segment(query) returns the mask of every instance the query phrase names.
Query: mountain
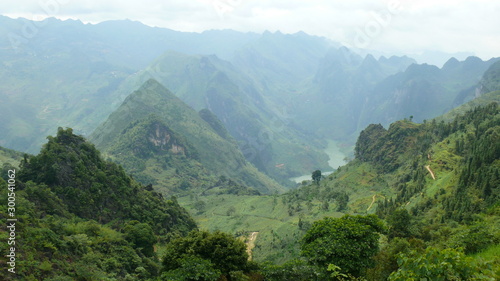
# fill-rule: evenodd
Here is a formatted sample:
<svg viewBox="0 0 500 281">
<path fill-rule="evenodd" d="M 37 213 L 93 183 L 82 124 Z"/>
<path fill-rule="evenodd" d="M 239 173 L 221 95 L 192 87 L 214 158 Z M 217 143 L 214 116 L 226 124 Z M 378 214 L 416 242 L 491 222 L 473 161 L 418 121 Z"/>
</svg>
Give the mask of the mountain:
<svg viewBox="0 0 500 281">
<path fill-rule="evenodd" d="M 366 111 L 366 107 L 370 105 L 366 102 L 373 88 L 388 77 L 404 70 L 415 61 L 407 57 L 392 57 L 388 58 L 382 57 L 377 60 L 369 54 L 364 58 L 344 47 L 330 49 L 319 65 L 312 79 L 303 85 L 300 93 L 292 96 L 293 107 L 292 111 L 297 112 L 297 116 L 301 116 L 296 121 L 302 128 L 312 134 L 316 134 L 325 138 L 341 140 L 347 140 L 357 133 L 360 127 L 365 125 L 360 122 Z"/>
<path fill-rule="evenodd" d="M 396 120 L 412 116 L 417 122 L 421 122 L 425 119 L 430 119 L 441 115 L 455 107 L 469 100 L 460 92 L 475 86 L 479 81 L 484 73 L 497 59 L 492 59 L 488 61 L 483 61 L 476 57 L 470 57 L 461 63 L 452 59 L 440 69 L 434 66 L 426 65 L 412 65 L 403 73 L 396 74 L 387 78 L 376 86 L 370 94 L 366 102 L 367 107 L 366 114 L 361 123 L 365 124 L 371 122 L 387 124 Z"/>
<path fill-rule="evenodd" d="M 265 193 L 271 193 L 282 190 L 278 184 L 260 172 L 245 160 L 236 143 L 232 138 L 228 140 L 220 136 L 221 130 L 217 131 L 208 123 L 200 117 L 199 113 L 187 105 L 155 80 L 149 80 L 136 91 L 127 97 L 121 106 L 109 116 L 107 120 L 93 132 L 90 139 L 105 153 L 121 161 L 132 161 L 136 158 L 147 159 L 151 156 L 161 155 L 188 160 L 195 160 L 202 164 L 204 168 L 218 176 L 223 176 L 238 181 Z M 134 168 L 136 172 L 140 172 L 148 168 L 141 165 L 134 167 L 133 162 L 126 165 Z M 160 157 L 165 166 L 174 168 L 167 158 Z M 203 174 L 203 170 L 198 171 L 193 168 L 191 172 Z M 124 160 L 131 154 L 131 160 Z M 192 161 L 190 165 L 196 165 Z M 125 154 L 122 158 L 121 154 Z"/>
<path fill-rule="evenodd" d="M 10 270 L 0 273 L 1 280 L 105 280 L 111 278 L 121 280 L 149 280 L 157 277 L 160 265 L 154 246 L 160 240 L 169 240 L 197 228 L 196 224 L 184 208 L 180 207 L 174 196 L 167 200 L 160 194 L 134 180 L 124 172 L 123 168 L 111 162 L 105 161 L 93 145 L 80 136 L 73 134 L 72 129 L 59 128 L 56 136 L 50 137 L 38 155 L 25 156 L 18 167 L 0 176 L 1 198 L 15 198 L 15 208 L 0 208 L 0 216 L 10 219 L 10 235 L 5 231 L 1 232 L 2 237 L 11 237 L 10 242 L 0 246 L 10 257 L 1 261 Z"/>
<path fill-rule="evenodd" d="M 236 141 L 244 156 L 260 171 L 265 173 L 283 185 L 291 185 L 289 178 L 308 174 L 316 169 L 331 170 L 325 150 L 329 141 L 336 140 L 347 155 L 351 153 L 357 134 L 370 123 L 375 122 L 387 125 L 399 119 L 412 116 L 417 121 L 433 118 L 476 97 L 476 85 L 483 73 L 495 60 L 484 62 L 472 57 L 462 62 L 452 59 L 440 69 L 426 65 L 416 65 L 413 59 L 406 57 L 381 57 L 377 59 L 371 55 L 361 56 L 324 38 L 308 35 L 304 33 L 288 34 L 266 32 L 262 34 L 242 33 L 228 30 L 188 33 L 150 27 L 134 21 L 111 21 L 93 25 L 71 20 L 63 21 L 51 18 L 38 22 L 0 17 L 0 56 L 2 60 L 0 76 L 3 82 L 0 87 L 0 129 L 5 133 L 0 139 L 0 144 L 5 147 L 35 154 L 44 142 L 44 136 L 52 134 L 57 127 L 70 127 L 80 134 L 88 136 L 135 90 L 152 77 L 170 88 L 176 95 L 197 111 L 207 108 L 217 117 Z"/>
<path fill-rule="evenodd" d="M 439 122 L 434 120 L 419 124 L 406 120 L 395 121 L 387 129 L 378 124 L 371 124 L 360 133 L 356 146 L 355 159 L 328 176 L 323 176 L 319 183 L 305 182 L 296 189 L 278 196 L 246 196 L 237 198 L 232 196 L 217 197 L 213 196 L 200 197 L 195 200 L 185 197 L 180 199 L 204 228 L 243 234 L 258 233 L 252 253 L 254 260 L 282 263 L 300 255 L 300 240 L 312 223 L 326 216 L 339 217 L 345 214 L 375 214 L 385 219 L 388 227 L 387 241 L 381 244 L 382 250 L 375 258 L 376 266 L 368 272 L 366 277 L 372 280 L 386 280 L 389 274 L 398 269 L 397 256 L 411 251 L 423 251 L 426 247 L 451 248 L 462 247 L 467 255 L 476 262 L 484 258 L 493 266 L 493 272 L 487 273 L 495 276 L 500 264 L 497 256 L 491 254 L 498 250 L 498 203 L 500 199 L 500 168 L 498 158 L 500 151 L 498 136 L 500 132 L 500 108 L 496 102 L 482 107 L 475 108 L 455 117 L 452 122 Z M 194 212 L 194 204 L 200 201 L 206 202 L 203 212 Z M 230 206 L 238 206 L 229 213 Z"/>
<path fill-rule="evenodd" d="M 322 37 L 310 36 L 303 32 L 299 32 L 294 34 L 284 34 L 278 31 L 273 33 L 266 31 L 257 39 L 250 42 L 238 49 L 230 60 L 231 63 L 246 73 L 261 87 L 267 92 L 274 91 L 269 96 L 280 94 L 278 88 L 287 89 L 292 88 L 305 79 L 309 78 L 316 70 L 318 64 L 327 52 L 330 47 L 339 45 Z M 291 84 L 287 88 L 286 84 Z"/>
<path fill-rule="evenodd" d="M 133 89 L 128 87 L 125 96 L 114 94 L 125 78 L 142 69 L 167 50 L 173 50 L 198 54 L 216 54 L 222 57 L 231 57 L 235 49 L 259 36 L 256 34 L 231 31 L 209 31 L 202 33 L 185 33 L 162 28 L 155 28 L 131 21 L 109 21 L 94 25 L 72 20 L 61 21 L 52 17 L 39 22 L 22 19 L 13 19 L 0 15 L 0 56 L 2 63 L 0 67 L 0 76 L 3 82 L 0 88 L 0 117 L 3 121 L 0 127 L 5 132 L 10 132 L 1 138 L 4 146 L 21 151 L 36 153 L 44 142 L 44 136 L 54 133 L 56 127 L 71 127 L 81 134 L 88 135 L 115 109 Z M 17 111 L 23 111 L 22 116 L 13 114 Z"/>
<path fill-rule="evenodd" d="M 327 156 L 320 150 L 321 144 L 291 124 L 289 113 L 281 106 L 274 106 L 263 90 L 258 87 L 247 74 L 230 63 L 222 60 L 215 56 L 194 56 L 171 52 L 167 52 L 146 69 L 128 80 L 128 85 L 137 85 L 153 77 L 162 84 L 168 86 L 181 99 L 196 110 L 208 109 L 220 119 L 229 132 L 238 142 L 241 150 L 247 159 L 259 169 L 282 183 L 287 184 L 288 178 L 306 173 L 317 168 L 328 169 Z"/>
<path fill-rule="evenodd" d="M 492 64 L 484 74 L 481 80 L 473 87 L 468 91 L 462 92 L 474 99 L 456 108 L 437 118 L 439 120 L 451 121 L 458 115 L 463 114 L 468 111 L 474 108 L 481 106 L 485 106 L 493 102 L 500 103 L 500 62 L 496 62 Z"/>
</svg>

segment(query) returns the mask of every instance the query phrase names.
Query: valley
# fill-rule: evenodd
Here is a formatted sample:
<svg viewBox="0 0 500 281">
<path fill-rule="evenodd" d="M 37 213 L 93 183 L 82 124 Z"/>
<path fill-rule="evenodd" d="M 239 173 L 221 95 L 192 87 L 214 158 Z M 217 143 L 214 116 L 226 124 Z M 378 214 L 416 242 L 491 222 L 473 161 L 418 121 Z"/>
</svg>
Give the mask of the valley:
<svg viewBox="0 0 500 281">
<path fill-rule="evenodd" d="M 1 217 L 8 218 L 9 170 L 16 169 L 16 212 L 24 226 L 19 231 L 19 275 L 22 280 L 180 280 L 244 281 L 375 280 L 439 280 L 493 280 L 500 279 L 500 260 L 497 254 L 500 242 L 500 58 L 481 59 L 472 55 L 461 60 L 451 57 L 440 67 L 423 63 L 405 55 L 373 55 L 326 38 L 299 32 L 290 34 L 266 31 L 261 33 L 215 30 L 200 33 L 175 31 L 128 20 L 105 21 L 97 24 L 47 18 L 35 38 L 13 49 L 8 37 L 29 21 L 0 15 L 0 171 Z M 446 274 L 433 265 L 448 263 Z M 425 267 L 428 275 L 422 277 L 414 268 Z M 8 233 L 0 229 L 0 237 L 7 241 Z M 0 250 L 7 251 L 6 243 L 0 243 Z M 4 270 L 0 279 L 9 280 Z"/>
<path fill-rule="evenodd" d="M 343 148 L 343 151 L 341 151 L 340 143 L 336 142 L 332 140 L 327 140 L 327 146 L 324 150 L 325 154 L 329 156 L 328 164 L 331 169 L 337 169 L 333 167 L 338 167 L 342 166 L 346 164 L 346 159 L 348 158 L 348 154 L 352 153 L 352 152 Z M 296 183 L 302 183 L 300 182 L 311 180 L 311 174 L 290 178 L 289 180 Z M 322 171 L 322 175 L 326 176 L 334 172 L 330 169 L 326 171 Z"/>
</svg>

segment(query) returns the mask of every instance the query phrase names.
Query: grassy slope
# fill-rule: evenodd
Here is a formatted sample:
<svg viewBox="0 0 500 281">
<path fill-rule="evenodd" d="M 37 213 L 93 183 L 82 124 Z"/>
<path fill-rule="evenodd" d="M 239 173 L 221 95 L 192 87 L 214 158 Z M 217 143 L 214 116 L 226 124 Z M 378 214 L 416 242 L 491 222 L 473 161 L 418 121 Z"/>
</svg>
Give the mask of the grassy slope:
<svg viewBox="0 0 500 281">
<path fill-rule="evenodd" d="M 464 133 L 459 131 L 430 146 L 428 155 L 413 164 L 411 153 L 407 152 L 401 159 L 407 158 L 399 168 L 391 172 L 380 171 L 374 164 L 357 160 L 352 161 L 321 181 L 319 186 L 313 185 L 302 186 L 298 189 L 279 196 L 217 196 L 193 198 L 181 197 L 180 202 L 190 210 L 202 229 L 213 230 L 217 229 L 237 234 L 259 231 L 253 257 L 258 261 L 268 260 L 279 263 L 298 256 L 299 251 L 297 242 L 304 233 L 298 226 L 299 220 L 312 222 L 326 216 L 340 216 L 343 214 L 335 211 L 338 205 L 337 200 L 327 198 L 331 192 L 346 192 L 349 196 L 349 203 L 345 213 L 358 214 L 374 213 L 378 205 L 383 203 L 384 199 L 395 198 L 398 193 L 396 187 L 401 179 L 409 175 L 423 174 L 423 190 L 414 194 L 401 205 L 411 210 L 434 198 L 435 204 L 422 214 L 421 220 L 428 223 L 438 221 L 444 214 L 442 202 L 446 196 L 450 196 L 458 182 L 458 172 L 461 168 L 463 157 L 455 154 L 455 143 Z M 500 261 L 492 253 L 494 247 L 475 256 L 491 261 L 498 267 Z M 193 208 L 193 203 L 198 200 L 206 201 L 207 207 L 203 213 L 197 213 Z M 288 211 L 291 205 L 294 209 L 298 204 L 302 205 L 301 211 L 294 211 L 291 216 Z M 330 203 L 329 210 L 324 210 L 322 206 L 326 200 Z M 409 189 L 417 184 L 411 180 L 407 182 Z M 436 176 L 434 180 L 426 167 L 427 165 Z M 229 208 L 234 208 L 234 214 L 228 215 Z M 312 210 L 308 210 L 307 201 L 311 202 Z M 471 107 L 470 103 L 463 107 Z M 490 220 L 496 218 L 486 216 Z M 497 160 L 494 165 L 500 165 Z M 414 137 L 409 139 L 415 141 Z"/>
<path fill-rule="evenodd" d="M 23 157 L 23 153 L 8 149 L 1 147 L 0 148 L 0 167 L 1 167 L 5 164 L 9 164 L 15 166 L 13 167 L 18 167 L 20 162 L 21 161 Z"/>
<path fill-rule="evenodd" d="M 252 232 L 259 232 L 256 241 L 256 246 L 253 251 L 254 260 L 259 261 L 267 260 L 280 263 L 298 255 L 299 251 L 297 241 L 306 233 L 298 227 L 299 219 L 310 222 L 329 216 L 340 217 L 341 213 L 334 211 L 325 211 L 321 209 L 321 202 L 317 200 L 312 201 L 313 208 L 308 212 L 306 205 L 302 206 L 302 211 L 295 212 L 291 217 L 288 213 L 288 206 L 284 204 L 281 196 L 245 196 L 223 195 L 213 195 L 197 198 L 206 202 L 207 206 L 203 213 L 199 213 L 193 208 L 195 200 L 188 197 L 179 198 L 179 203 L 191 212 L 201 229 L 206 229 L 211 231 L 219 230 L 238 235 L 248 235 Z M 234 213 L 227 213 L 234 207 Z"/>
</svg>

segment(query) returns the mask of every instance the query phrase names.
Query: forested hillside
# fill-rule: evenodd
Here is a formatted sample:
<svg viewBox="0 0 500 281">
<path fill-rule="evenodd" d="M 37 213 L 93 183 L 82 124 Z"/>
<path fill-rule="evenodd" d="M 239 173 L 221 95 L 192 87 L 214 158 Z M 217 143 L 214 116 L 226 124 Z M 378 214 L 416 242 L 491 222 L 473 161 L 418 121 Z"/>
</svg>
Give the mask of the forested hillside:
<svg viewBox="0 0 500 281">
<path fill-rule="evenodd" d="M 226 30 L 197 33 L 175 31 L 128 20 L 108 21 L 96 24 L 50 18 L 38 22 L 0 16 L 0 216 L 5 222 L 0 229 L 1 280 L 124 280 L 175 281 L 198 280 L 222 281 L 427 280 L 500 280 L 500 58 L 482 59 L 473 56 L 461 61 L 451 57 L 442 67 L 418 63 L 409 56 L 375 56 L 365 50 L 349 49 L 325 38 L 298 32 L 290 35 L 279 32 L 248 33 Z"/>
<path fill-rule="evenodd" d="M 248 163 L 239 149 L 235 140 L 227 134 L 215 116 L 207 114 L 206 110 L 201 115 L 178 98 L 155 80 L 148 80 L 136 91 L 129 96 L 124 102 L 92 135 L 90 139 L 108 156 L 120 163 L 140 180 L 147 184 L 151 183 L 160 184 L 159 188 L 164 191 L 173 190 L 188 190 L 192 188 L 198 188 L 203 185 L 212 186 L 215 182 L 209 178 L 224 176 L 242 185 L 246 185 L 265 193 L 272 193 L 283 189 L 280 185 L 256 169 L 252 164 Z"/>
<path fill-rule="evenodd" d="M 2 252 L 7 253 L 14 246 L 17 259 L 15 265 L 16 275 L 4 270 L 0 273 L 3 280 L 141 280 L 157 276 L 160 267 L 154 246 L 158 242 L 168 240 L 179 235 L 185 235 L 197 225 L 185 210 L 179 205 L 174 197 L 167 199 L 149 187 L 139 184 L 125 173 L 122 167 L 104 160 L 94 146 L 81 137 L 73 134 L 72 130 L 59 128 L 57 136 L 49 138 L 48 142 L 37 156 L 24 156 L 18 169 L 11 167 L 9 173 L 3 173 L 0 181 L 2 198 L 0 213 L 3 218 L 17 218 L 15 230 L 9 229 L 10 233 L 2 229 L 1 234 L 2 240 L 7 241 L 13 230 L 15 234 L 14 244 L 1 243 Z M 15 211 L 7 208 L 7 197 L 15 197 Z"/>
<path fill-rule="evenodd" d="M 457 274 L 464 280 L 472 276 L 460 271 L 462 266 L 474 274 L 485 275 L 478 280 L 490 280 L 499 274 L 500 260 L 492 254 L 497 251 L 500 240 L 498 205 L 500 198 L 500 141 L 500 108 L 495 102 L 457 116 L 450 122 L 432 120 L 419 124 L 406 120 L 395 122 L 387 129 L 379 125 L 371 125 L 361 132 L 356 145 L 355 159 L 327 177 L 321 177 L 321 173 L 312 175 L 314 181 L 306 182 L 295 190 L 276 197 L 228 197 L 218 198 L 201 196 L 195 199 L 181 198 L 188 208 L 195 208 L 195 202 L 203 201 L 207 204 L 193 213 L 203 228 L 243 233 L 259 232 L 252 255 L 258 261 L 283 262 L 303 255 L 301 239 L 317 221 L 326 216 L 340 217 L 344 214 L 375 214 L 385 221 L 386 227 L 379 251 L 374 254 L 373 263 L 367 263 L 361 272 L 348 269 L 330 259 L 345 274 L 363 276 L 369 280 L 385 280 L 391 275 L 392 280 L 406 280 L 412 276 L 421 276 L 413 267 L 418 264 L 427 268 L 431 280 L 447 274 Z M 456 265 L 450 264 L 450 272 L 441 276 L 427 259 L 445 259 L 451 255 L 457 255 Z M 281 268 L 299 268 L 307 273 L 304 263 L 288 262 Z M 317 280 L 304 278 L 295 280 Z M 482 261 L 488 261 L 486 268 Z"/>
</svg>

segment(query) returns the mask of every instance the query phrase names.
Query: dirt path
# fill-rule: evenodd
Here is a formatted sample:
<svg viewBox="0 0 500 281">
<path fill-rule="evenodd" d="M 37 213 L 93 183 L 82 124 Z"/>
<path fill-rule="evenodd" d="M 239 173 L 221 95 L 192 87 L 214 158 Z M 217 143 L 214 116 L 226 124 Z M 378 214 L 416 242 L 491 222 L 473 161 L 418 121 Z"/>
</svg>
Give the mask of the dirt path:
<svg viewBox="0 0 500 281">
<path fill-rule="evenodd" d="M 372 202 L 371 203 L 367 209 L 367 211 L 369 211 L 373 205 L 376 199 L 376 194 L 374 194 L 372 198 Z"/>
<path fill-rule="evenodd" d="M 432 170 L 431 171 L 430 165 L 426 165 L 425 167 L 429 172 L 430 173 L 432 178 L 434 179 L 432 180 L 436 180 L 435 175 Z"/>
<path fill-rule="evenodd" d="M 248 238 L 248 241 L 246 243 L 247 247 L 247 251 L 249 258 L 247 259 L 252 260 L 252 250 L 255 246 L 255 241 L 259 232 L 252 232 Z"/>
</svg>

